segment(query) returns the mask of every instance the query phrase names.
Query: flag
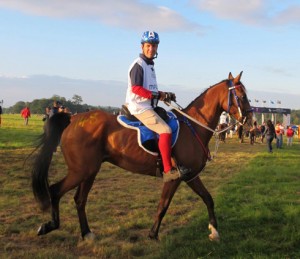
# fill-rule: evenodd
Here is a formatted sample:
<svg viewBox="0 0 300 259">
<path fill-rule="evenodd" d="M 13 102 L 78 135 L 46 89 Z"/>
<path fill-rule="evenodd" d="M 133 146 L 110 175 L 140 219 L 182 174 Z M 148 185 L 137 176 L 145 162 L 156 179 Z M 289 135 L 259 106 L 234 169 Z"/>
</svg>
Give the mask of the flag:
<svg viewBox="0 0 300 259">
<path fill-rule="evenodd" d="M 274 101 L 270 100 L 270 104 L 274 104 Z"/>
<path fill-rule="evenodd" d="M 259 102 L 259 100 L 255 99 L 255 102 Z"/>
<path fill-rule="evenodd" d="M 281 104 L 281 101 L 277 100 L 277 104 Z"/>
<path fill-rule="evenodd" d="M 266 103 L 266 101 L 264 100 L 261 102 Z"/>
</svg>

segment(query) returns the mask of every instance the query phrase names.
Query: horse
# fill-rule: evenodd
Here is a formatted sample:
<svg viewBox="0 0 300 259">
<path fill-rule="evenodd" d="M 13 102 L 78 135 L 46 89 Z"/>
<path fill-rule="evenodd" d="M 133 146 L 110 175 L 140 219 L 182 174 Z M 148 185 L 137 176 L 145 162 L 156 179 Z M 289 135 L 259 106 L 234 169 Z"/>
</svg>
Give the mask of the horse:
<svg viewBox="0 0 300 259">
<path fill-rule="evenodd" d="M 135 173 L 152 176 L 156 176 L 156 169 L 157 157 L 139 147 L 136 131 L 122 126 L 117 120 L 117 116 L 100 110 L 95 110 L 71 116 L 64 113 L 57 113 L 49 119 L 47 129 L 40 137 L 40 141 L 36 147 L 36 154 L 33 161 L 31 173 L 31 183 L 34 196 L 43 211 L 51 208 L 51 221 L 40 226 L 38 230 L 38 235 L 44 235 L 60 227 L 59 202 L 63 195 L 72 189 L 78 187 L 74 196 L 82 236 L 83 240 L 95 238 L 95 234 L 90 230 L 85 209 L 88 195 L 96 176 L 100 169 L 103 162 L 108 162 L 126 170 Z M 243 72 L 234 78 L 230 72 L 228 78 L 208 88 L 197 97 L 185 108 L 179 112 L 175 109 L 171 109 L 176 114 L 179 121 L 180 128 L 177 141 L 172 150 L 172 156 L 177 164 L 189 169 L 190 178 L 186 183 L 195 193 L 201 197 L 207 208 L 208 212 L 210 234 L 209 239 L 215 241 L 219 240 L 218 226 L 214 210 L 214 200 L 198 176 L 205 166 L 209 156 L 208 144 L 214 132 L 206 128 L 215 129 L 222 111 L 226 111 L 234 118 L 241 123 L 249 123 L 252 118 L 252 111 L 246 93 L 245 87 L 240 80 Z M 163 218 L 179 185 L 184 179 L 180 179 L 164 183 L 155 218 L 154 223 L 149 232 L 149 238 L 158 240 L 159 229 Z M 54 149 L 60 144 L 68 170 L 67 175 L 56 183 L 49 185 L 48 172 Z M 196 122 L 202 123 L 199 126 Z M 194 120 L 187 119 L 186 116 Z"/>
</svg>

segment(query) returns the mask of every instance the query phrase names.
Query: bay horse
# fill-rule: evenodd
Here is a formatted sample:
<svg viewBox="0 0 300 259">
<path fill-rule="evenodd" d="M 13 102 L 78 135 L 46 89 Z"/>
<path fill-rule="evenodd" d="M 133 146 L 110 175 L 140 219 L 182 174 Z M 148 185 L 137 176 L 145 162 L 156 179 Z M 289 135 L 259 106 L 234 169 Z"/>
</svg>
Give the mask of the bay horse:
<svg viewBox="0 0 300 259">
<path fill-rule="evenodd" d="M 136 131 L 122 126 L 117 122 L 117 116 L 100 110 L 95 110 L 70 117 L 67 113 L 58 113 L 49 119 L 46 131 L 41 135 L 39 144 L 36 148 L 37 152 L 33 163 L 31 176 L 33 193 L 42 210 L 51 209 L 51 221 L 41 225 L 38 231 L 38 235 L 44 235 L 60 227 L 59 209 L 59 201 L 65 193 L 77 187 L 74 198 L 79 219 L 82 239 L 94 239 L 95 235 L 91 231 L 89 227 L 85 209 L 88 195 L 97 174 L 103 162 L 108 162 L 131 172 L 145 175 L 156 176 L 156 164 L 157 158 L 139 147 Z M 178 164 L 182 165 L 190 170 L 191 177 L 187 184 L 196 194 L 200 196 L 207 207 L 209 220 L 209 228 L 211 232 L 208 237 L 212 240 L 219 240 L 219 235 L 217 229 L 217 222 L 214 210 L 214 201 L 198 176 L 206 164 L 209 152 L 208 145 L 213 133 L 208 128 L 215 129 L 222 111 L 226 111 L 237 120 L 244 123 L 252 118 L 251 108 L 247 98 L 245 87 L 240 80 L 242 72 L 234 78 L 230 72 L 228 78 L 208 88 L 181 111 L 194 120 L 183 119 L 183 115 L 175 110 L 173 110 L 180 122 L 180 130 L 177 141 L 172 151 L 172 156 Z M 182 179 L 178 179 L 170 182 L 164 183 L 154 223 L 149 233 L 150 238 L 157 239 L 161 222 Z M 68 171 L 67 175 L 59 182 L 49 185 L 48 172 L 53 152 L 60 143 Z M 194 121 L 204 124 L 207 128 L 197 125 Z"/>
</svg>

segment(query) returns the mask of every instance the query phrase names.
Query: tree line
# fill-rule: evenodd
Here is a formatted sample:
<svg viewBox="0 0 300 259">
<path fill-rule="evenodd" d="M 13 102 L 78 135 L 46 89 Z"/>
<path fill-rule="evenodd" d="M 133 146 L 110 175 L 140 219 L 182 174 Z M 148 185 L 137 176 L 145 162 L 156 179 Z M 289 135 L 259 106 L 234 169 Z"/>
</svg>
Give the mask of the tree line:
<svg viewBox="0 0 300 259">
<path fill-rule="evenodd" d="M 73 113 L 77 113 L 84 112 L 88 110 L 93 110 L 97 109 L 104 110 L 108 112 L 117 114 L 121 108 L 116 107 L 106 106 L 94 106 L 86 104 L 83 104 L 83 100 L 81 96 L 74 94 L 72 98 L 68 101 L 65 97 L 57 96 L 59 95 L 54 95 L 50 98 L 36 99 L 31 102 L 20 101 L 8 108 L 3 108 L 3 113 L 19 113 L 26 106 L 28 106 L 33 114 L 44 114 L 46 107 L 52 107 L 54 101 L 59 101 Z M 300 110 L 291 110 L 291 123 L 293 124 L 300 125 Z M 281 114 L 277 114 L 277 120 L 282 121 L 283 118 Z M 268 115 L 267 115 L 265 119 L 268 119 Z"/>
<path fill-rule="evenodd" d="M 44 114 L 45 112 L 46 107 L 52 107 L 54 101 L 60 101 L 64 107 L 67 107 L 73 114 L 75 113 L 79 113 L 84 112 L 88 110 L 93 110 L 97 109 L 104 110 L 110 113 L 115 113 L 115 114 L 119 112 L 120 108 L 116 107 L 106 106 L 94 106 L 86 104 L 83 104 L 83 100 L 81 96 L 75 94 L 70 100 L 68 100 L 64 97 L 63 97 L 56 95 L 51 96 L 53 97 L 48 98 L 36 99 L 31 102 L 20 101 L 16 103 L 12 106 L 8 108 L 3 108 L 3 113 L 14 113 L 12 114 L 19 113 L 24 107 L 28 106 L 29 107 L 32 114 Z"/>
</svg>

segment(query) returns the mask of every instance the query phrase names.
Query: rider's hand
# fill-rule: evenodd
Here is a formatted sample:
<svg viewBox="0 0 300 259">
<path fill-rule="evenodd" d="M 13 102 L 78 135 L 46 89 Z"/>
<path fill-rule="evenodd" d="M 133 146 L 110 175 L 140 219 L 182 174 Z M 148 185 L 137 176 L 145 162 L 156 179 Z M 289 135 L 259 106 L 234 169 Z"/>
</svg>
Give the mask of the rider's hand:
<svg viewBox="0 0 300 259">
<path fill-rule="evenodd" d="M 171 99 L 170 97 L 171 101 L 177 102 L 176 101 L 176 97 L 175 93 L 170 92 L 169 94 L 171 95 Z"/>
<path fill-rule="evenodd" d="M 176 101 L 176 97 L 175 93 L 169 92 L 160 92 L 160 100 L 163 101 L 167 102 Z"/>
</svg>

